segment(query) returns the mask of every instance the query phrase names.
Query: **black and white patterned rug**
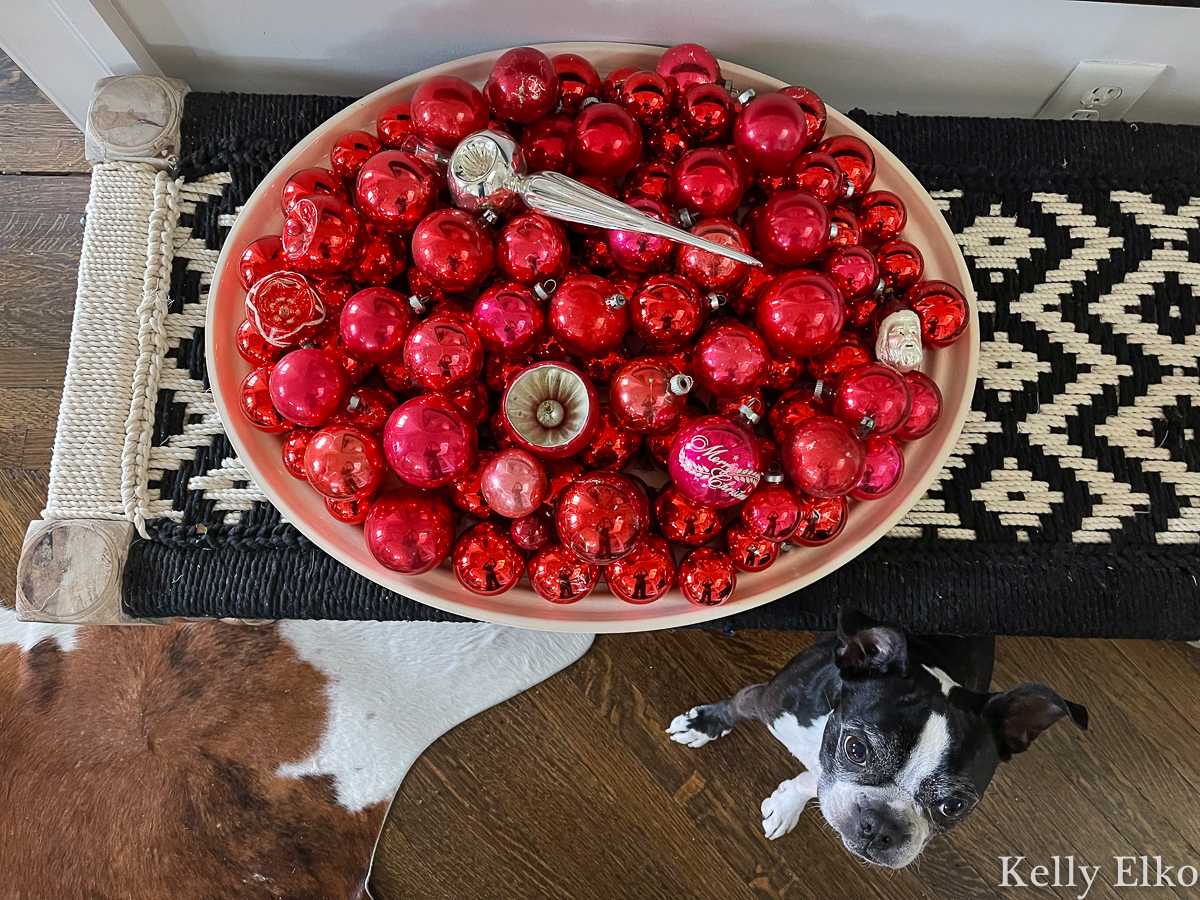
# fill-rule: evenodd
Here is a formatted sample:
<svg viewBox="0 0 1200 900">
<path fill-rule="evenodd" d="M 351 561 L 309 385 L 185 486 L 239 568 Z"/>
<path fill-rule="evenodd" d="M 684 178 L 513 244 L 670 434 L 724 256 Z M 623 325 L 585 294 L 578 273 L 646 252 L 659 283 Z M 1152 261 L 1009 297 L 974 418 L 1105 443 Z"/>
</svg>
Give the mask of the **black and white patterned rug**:
<svg viewBox="0 0 1200 900">
<path fill-rule="evenodd" d="M 1154 125 L 853 115 L 855 119 L 899 155 L 931 192 L 959 239 L 978 293 L 982 342 L 979 383 L 962 438 L 933 489 L 887 537 L 853 563 L 797 594 L 723 622 L 727 628 L 830 628 L 838 602 L 854 601 L 872 614 L 927 632 L 1200 638 L 1200 212 L 1200 128 Z M 173 371 L 160 388 L 150 469 L 150 540 L 134 544 L 125 578 L 125 603 L 134 615 L 446 619 L 448 615 L 397 596 L 339 565 L 279 519 L 238 462 L 205 393 L 203 306 L 216 256 L 238 209 L 277 160 L 310 130 L 350 101 L 339 98 L 199 94 L 187 97 L 179 220 L 167 329 Z"/>
</svg>

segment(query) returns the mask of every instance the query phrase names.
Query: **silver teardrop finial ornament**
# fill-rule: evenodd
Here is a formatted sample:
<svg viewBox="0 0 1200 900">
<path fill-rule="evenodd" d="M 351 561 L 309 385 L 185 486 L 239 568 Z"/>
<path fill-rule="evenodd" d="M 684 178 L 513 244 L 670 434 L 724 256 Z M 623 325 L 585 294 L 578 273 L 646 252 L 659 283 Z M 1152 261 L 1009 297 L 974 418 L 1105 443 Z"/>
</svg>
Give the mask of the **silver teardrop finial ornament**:
<svg viewBox="0 0 1200 900">
<path fill-rule="evenodd" d="M 519 146 L 510 136 L 486 129 L 466 137 L 451 154 L 447 167 L 447 182 L 453 205 L 478 215 L 490 210 L 500 214 L 510 213 L 522 200 L 529 209 L 552 218 L 608 230 L 621 230 L 653 235 L 701 249 L 748 265 L 761 266 L 760 262 L 747 254 L 702 238 L 663 222 L 560 173 L 547 171 L 528 174 Z"/>
</svg>

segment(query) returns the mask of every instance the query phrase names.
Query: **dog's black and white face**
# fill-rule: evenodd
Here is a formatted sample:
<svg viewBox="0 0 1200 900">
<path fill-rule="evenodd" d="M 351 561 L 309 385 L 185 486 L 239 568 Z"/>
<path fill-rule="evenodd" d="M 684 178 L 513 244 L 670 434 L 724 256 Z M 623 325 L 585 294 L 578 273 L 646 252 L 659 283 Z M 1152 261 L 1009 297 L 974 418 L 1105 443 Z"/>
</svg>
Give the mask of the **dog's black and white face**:
<svg viewBox="0 0 1200 900">
<path fill-rule="evenodd" d="M 886 626 L 875 626 L 849 636 L 842 634 L 834 656 L 843 681 L 839 699 L 826 721 L 821 746 L 817 794 L 822 812 L 851 852 L 872 863 L 899 869 L 915 860 L 930 839 L 955 827 L 977 806 L 999 763 L 1026 749 L 1038 734 L 1061 717 L 1069 716 L 1076 725 L 1086 728 L 1087 712 L 1040 684 L 1025 684 L 998 694 L 981 694 L 961 688 L 937 667 L 910 664 L 903 632 Z"/>
</svg>

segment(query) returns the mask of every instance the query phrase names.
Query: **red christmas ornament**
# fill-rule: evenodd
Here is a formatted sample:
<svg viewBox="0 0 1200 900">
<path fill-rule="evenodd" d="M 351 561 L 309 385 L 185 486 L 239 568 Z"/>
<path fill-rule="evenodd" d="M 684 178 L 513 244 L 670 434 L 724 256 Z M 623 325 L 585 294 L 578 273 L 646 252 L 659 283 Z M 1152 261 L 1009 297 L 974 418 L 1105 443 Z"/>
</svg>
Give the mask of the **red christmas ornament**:
<svg viewBox="0 0 1200 900">
<path fill-rule="evenodd" d="M 626 78 L 640 70 L 634 66 L 624 66 L 612 71 L 602 83 L 600 96 L 607 102 L 616 102 L 619 98 L 621 86 Z"/>
<path fill-rule="evenodd" d="M 645 139 L 648 155 L 674 166 L 691 148 L 691 140 L 684 131 L 678 120 L 671 120 L 656 128 L 648 130 Z"/>
<path fill-rule="evenodd" d="M 662 597 L 674 584 L 676 567 L 672 550 L 662 537 L 646 534 L 631 554 L 605 567 L 604 574 L 606 582 L 611 592 L 623 601 L 636 604 L 650 603 Z"/>
<path fill-rule="evenodd" d="M 472 320 L 475 329 L 488 352 L 511 359 L 526 358 L 545 334 L 545 315 L 529 290 L 519 285 L 495 285 L 483 293 L 475 303 Z"/>
<path fill-rule="evenodd" d="M 502 450 L 494 455 L 481 471 L 481 491 L 486 502 L 493 511 L 508 518 L 520 518 L 531 514 L 542 505 L 548 492 L 548 483 L 545 471 L 541 463 L 527 451 L 516 448 Z"/>
<path fill-rule="evenodd" d="M 779 452 L 777 444 L 769 438 L 759 434 L 755 434 L 756 441 L 758 445 L 760 456 L 760 466 L 763 471 L 769 471 L 781 468 L 779 460 Z"/>
<path fill-rule="evenodd" d="M 241 257 L 238 270 L 240 284 L 247 292 L 258 281 L 265 276 L 283 270 L 285 266 L 281 239 L 275 235 L 268 235 L 257 239 L 248 244 Z"/>
<path fill-rule="evenodd" d="M 700 295 L 692 284 L 684 278 L 672 275 L 656 275 L 647 279 L 632 299 L 630 307 L 630 319 L 633 330 L 643 341 L 654 347 L 674 347 L 689 341 L 699 329 L 703 316 Z"/>
<path fill-rule="evenodd" d="M 903 293 L 920 281 L 923 271 L 923 258 L 918 248 L 909 242 L 901 240 L 894 240 L 886 243 L 877 250 L 875 255 L 880 273 L 885 283 L 895 291 Z"/>
<path fill-rule="evenodd" d="M 771 261 L 786 268 L 800 267 L 821 256 L 827 249 L 830 237 L 831 223 L 829 212 L 817 198 L 803 191 L 795 190 L 778 193 L 767 202 L 754 224 L 754 233 L 759 251 Z"/>
<path fill-rule="evenodd" d="M 476 428 L 451 401 L 439 395 L 426 395 L 406 401 L 394 411 L 385 426 L 383 444 L 388 463 L 402 480 L 417 487 L 428 488 L 444 486 L 467 472 L 475 460 L 478 442 Z"/>
<path fill-rule="evenodd" d="M 467 530 L 459 537 L 451 552 L 451 562 L 454 573 L 460 583 L 473 593 L 488 596 L 503 593 L 517 584 L 525 570 L 525 558 L 505 528 L 495 522 L 480 522 Z"/>
<path fill-rule="evenodd" d="M 497 392 L 503 392 L 514 377 L 528 365 L 528 358 L 512 359 L 492 354 L 487 356 L 484 368 L 484 379 L 488 388 Z"/>
<path fill-rule="evenodd" d="M 875 160 L 874 153 L 867 144 L 860 139 L 851 135 L 838 135 L 822 141 L 817 148 L 822 152 L 827 153 L 835 159 L 852 185 L 855 196 L 861 196 L 869 190 L 875 175 Z"/>
<path fill-rule="evenodd" d="M 411 230 L 433 209 L 436 193 L 431 172 L 414 154 L 395 149 L 386 149 L 368 158 L 359 171 L 355 185 L 355 194 L 359 208 L 369 220 L 383 227 L 398 230 Z"/>
<path fill-rule="evenodd" d="M 387 420 L 398 404 L 398 400 L 390 391 L 383 388 L 358 386 L 352 389 L 347 396 L 340 412 L 335 418 L 334 422 L 342 422 L 358 426 L 375 435 L 381 435 Z"/>
<path fill-rule="evenodd" d="M 375 136 L 363 131 L 352 131 L 342 135 L 335 141 L 330 153 L 331 168 L 336 175 L 347 180 L 356 178 L 367 159 L 379 151 L 381 147 L 380 141 Z"/>
<path fill-rule="evenodd" d="M 254 326 L 250 320 L 246 319 L 237 327 L 235 339 L 238 351 L 242 358 L 254 366 L 270 366 L 281 358 L 286 348 L 274 345 L 266 341 Z"/>
<path fill-rule="evenodd" d="M 590 97 L 598 97 L 600 93 L 601 83 L 598 73 L 592 64 L 582 56 L 568 53 L 554 56 L 551 60 L 561 84 L 560 101 L 563 112 L 569 116 L 577 115 L 581 108 L 584 100 Z"/>
<path fill-rule="evenodd" d="M 830 347 L 838 338 L 845 323 L 845 306 L 837 289 L 830 279 L 818 273 L 806 271 L 788 271 L 776 277 L 759 296 L 755 314 L 756 327 L 773 352 L 793 357 L 809 357 Z"/>
<path fill-rule="evenodd" d="M 797 487 L 807 495 L 815 497 L 834 497 L 846 494 L 858 484 L 865 464 L 865 450 L 861 442 L 844 422 L 831 416 L 817 415 L 800 422 L 788 430 L 781 447 L 782 460 L 785 471 Z"/>
<path fill-rule="evenodd" d="M 487 386 L 477 381 L 469 384 L 455 393 L 448 395 L 449 399 L 463 412 L 468 421 L 480 426 L 487 422 L 490 414 L 488 393 Z"/>
<path fill-rule="evenodd" d="M 293 272 L 281 271 L 262 277 L 250 290 L 245 301 L 248 318 L 256 330 L 268 343 L 280 347 L 293 346 L 325 320 L 326 310 L 320 296 L 304 276 Z"/>
<path fill-rule="evenodd" d="M 333 424 L 320 429 L 309 440 L 305 453 L 305 471 L 308 482 L 323 496 L 335 499 L 346 499 L 357 496 L 372 494 L 379 488 L 387 471 L 387 465 L 378 439 L 365 429 L 349 424 Z"/>
<path fill-rule="evenodd" d="M 930 433 L 939 421 L 941 413 L 942 397 L 940 390 L 934 381 L 922 372 L 916 370 L 905 373 L 904 377 L 909 387 L 912 400 L 911 408 L 908 417 L 895 433 L 897 439 L 903 441 L 916 440 Z"/>
<path fill-rule="evenodd" d="M 599 420 L 599 406 L 592 383 L 577 370 L 562 363 L 549 361 L 534 364 L 523 370 L 510 382 L 501 400 L 499 414 L 504 424 L 503 431 L 511 437 L 517 445 L 543 459 L 556 459 L 574 455 L 593 439 Z"/>
<path fill-rule="evenodd" d="M 787 540 L 796 529 L 800 521 L 800 499 L 796 493 L 782 482 L 782 474 L 776 476 L 768 475 L 768 480 L 757 488 L 745 502 L 741 516 L 742 523 L 752 534 L 776 543 Z"/>
<path fill-rule="evenodd" d="M 324 501 L 327 512 L 338 521 L 348 524 L 360 524 L 364 522 L 378 495 L 371 494 L 343 499 L 336 499 L 325 496 Z"/>
<path fill-rule="evenodd" d="M 818 546 L 829 543 L 840 534 L 844 527 L 848 514 L 848 503 L 844 495 L 828 498 L 802 497 L 801 525 L 790 540 L 792 544 L 802 546 Z"/>
<path fill-rule="evenodd" d="M 837 206 L 830 209 L 831 229 L 830 246 L 849 246 L 861 244 L 862 233 L 855 212 L 844 206 Z"/>
<path fill-rule="evenodd" d="M 905 302 L 916 311 L 921 320 L 923 341 L 926 347 L 940 347 L 947 346 L 959 338 L 966 330 L 969 318 L 969 307 L 961 292 L 951 284 L 941 281 L 925 281 L 917 284 L 905 294 Z"/>
<path fill-rule="evenodd" d="M 339 320 L 341 334 L 350 353 L 362 360 L 375 364 L 393 361 L 402 355 L 407 337 L 416 321 L 416 317 L 403 297 L 395 291 L 380 287 L 371 287 L 354 294 L 342 310 Z"/>
<path fill-rule="evenodd" d="M 553 111 L 558 105 L 561 87 L 559 77 L 551 60 L 541 51 L 528 47 L 519 47 L 506 52 L 495 62 L 484 92 L 493 113 L 499 118 L 507 121 L 527 124 Z"/>
<path fill-rule="evenodd" d="M 772 174 L 764 172 L 758 172 L 755 177 L 755 182 L 762 192 L 769 197 L 782 190 L 786 187 L 786 176 L 783 174 Z"/>
<path fill-rule="evenodd" d="M 663 159 L 656 159 L 640 163 L 626 177 L 621 196 L 627 201 L 639 197 L 647 197 L 654 200 L 665 202 L 669 199 L 670 181 L 673 170 L 673 164 Z"/>
<path fill-rule="evenodd" d="M 609 386 L 611 410 L 616 419 L 631 430 L 645 434 L 661 432 L 671 429 L 681 418 L 693 380 L 681 374 L 672 364 L 662 358 L 642 357 L 624 364 L 616 373 Z"/>
<path fill-rule="evenodd" d="M 702 417 L 685 426 L 677 433 L 670 452 L 669 471 L 676 488 L 696 502 L 719 509 L 731 506 L 746 499 L 761 480 L 761 463 L 757 442 L 753 434 L 726 417 L 713 415 Z"/>
<path fill-rule="evenodd" d="M 512 538 L 516 545 L 522 549 L 530 551 L 536 550 L 547 544 L 555 536 L 555 528 L 553 515 L 548 509 L 542 508 L 531 514 L 512 521 L 510 532 Z"/>
<path fill-rule="evenodd" d="M 678 272 L 704 290 L 722 293 L 732 291 L 745 280 L 752 267 L 748 265 L 700 248 L 679 245 L 676 267 Z M 693 234 L 712 242 L 745 253 L 752 253 L 750 241 L 746 233 L 729 219 L 714 218 L 701 220 L 690 230 Z"/>
<path fill-rule="evenodd" d="M 715 83 L 723 83 L 720 66 L 714 55 L 703 46 L 693 43 L 682 43 L 674 46 L 664 51 L 654 70 L 664 78 L 670 80 L 678 90 L 683 91 L 696 84 Z"/>
<path fill-rule="evenodd" d="M 827 206 L 832 206 L 846 199 L 850 184 L 836 159 L 828 154 L 816 151 L 801 154 L 786 171 L 785 183 L 788 188 L 801 190 L 811 194 Z"/>
<path fill-rule="evenodd" d="M 349 274 L 355 283 L 373 285 L 384 285 L 397 279 L 403 274 L 407 266 L 407 251 L 403 239 L 400 235 L 387 232 L 372 224 L 366 224 L 361 252 L 357 263 Z"/>
<path fill-rule="evenodd" d="M 818 145 L 824 136 L 827 120 L 827 112 L 825 104 L 817 94 L 808 88 L 797 86 L 791 86 L 780 89 L 780 93 L 795 101 L 805 113 L 807 132 L 806 150 Z"/>
<path fill-rule="evenodd" d="M 780 268 L 767 260 L 761 267 L 750 267 L 744 280 L 728 294 L 729 303 L 736 314 L 750 316 L 755 312 L 758 298 L 764 288 L 780 272 Z"/>
<path fill-rule="evenodd" d="M 281 196 L 281 207 L 285 216 L 290 212 L 295 203 L 302 199 L 317 196 L 332 197 L 346 201 L 350 198 L 344 181 L 328 169 L 320 167 L 313 167 L 300 170 L 292 174 L 285 183 Z"/>
<path fill-rule="evenodd" d="M 628 348 L 623 343 L 618 345 L 604 357 L 587 359 L 581 362 L 581 368 L 585 375 L 595 383 L 606 383 L 610 381 L 619 369 L 629 361 L 630 355 Z"/>
<path fill-rule="evenodd" d="M 650 520 L 649 502 L 640 483 L 631 477 L 613 472 L 592 472 L 581 476 L 565 488 L 557 501 L 555 517 L 557 533 L 561 543 L 582 560 L 600 565 L 606 565 L 629 555 L 635 549 L 648 527 Z"/>
<path fill-rule="evenodd" d="M 735 321 L 723 321 L 707 329 L 696 344 L 693 356 L 695 377 L 700 386 L 718 396 L 740 396 L 757 389 L 766 377 L 770 362 L 770 357 L 762 338 L 751 328 Z"/>
<path fill-rule="evenodd" d="M 332 320 L 338 315 L 350 297 L 355 293 L 357 289 L 349 278 L 344 277 L 316 280 L 314 286 L 325 307 L 327 318 Z"/>
<path fill-rule="evenodd" d="M 441 75 L 427 79 L 416 90 L 411 100 L 411 114 L 416 133 L 423 140 L 445 149 L 452 149 L 466 137 L 488 126 L 488 104 L 481 92 L 468 82 L 455 76 Z"/>
<path fill-rule="evenodd" d="M 753 572 L 764 570 L 775 562 L 779 553 L 780 545 L 755 534 L 748 529 L 745 524 L 740 521 L 731 525 L 725 532 L 728 554 L 735 568 L 740 571 Z"/>
<path fill-rule="evenodd" d="M 270 395 L 269 380 L 273 368 L 269 366 L 262 366 L 251 371 L 242 382 L 240 392 L 240 406 L 247 419 L 259 429 L 271 433 L 282 433 L 292 428 L 292 423 L 285 420 L 274 406 Z"/>
<path fill-rule="evenodd" d="M 728 553 L 710 548 L 699 548 L 688 554 L 680 564 L 677 579 L 682 594 L 690 602 L 699 606 L 716 606 L 727 602 L 731 597 L 736 586 L 736 571 Z"/>
<path fill-rule="evenodd" d="M 858 484 L 849 496 L 862 501 L 876 499 L 888 495 L 896 486 L 904 473 L 904 456 L 896 440 L 891 436 L 871 436 L 864 443 L 866 458 L 864 472 Z"/>
<path fill-rule="evenodd" d="M 854 429 L 864 438 L 868 435 L 879 436 L 891 434 L 903 424 L 910 412 L 911 398 L 906 379 L 892 367 L 877 362 L 849 369 L 840 376 L 832 406 L 833 414 Z"/>
<path fill-rule="evenodd" d="M 283 228 L 282 242 L 285 259 L 289 267 L 318 278 L 331 276 L 351 268 L 356 264 L 363 240 L 362 217 L 348 202 L 333 197 L 313 196 L 296 201 L 287 215 Z"/>
<path fill-rule="evenodd" d="M 476 219 L 467 213 L 456 209 L 440 209 L 429 214 L 422 219 L 413 234 L 411 248 L 414 264 L 435 286 L 450 293 L 461 293 L 473 290 L 480 286 L 493 269 L 494 253 L 490 237 Z"/>
<path fill-rule="evenodd" d="M 586 237 L 583 242 L 581 257 L 582 267 L 578 267 L 578 274 L 591 273 L 601 275 L 611 274 L 616 267 L 616 263 L 602 233 L 601 235 Z"/>
<path fill-rule="evenodd" d="M 778 354 L 772 354 L 771 363 L 763 386 L 777 391 L 786 391 L 791 389 L 805 370 L 804 362 L 798 359 Z"/>
<path fill-rule="evenodd" d="M 550 300 L 547 318 L 550 333 L 568 353 L 582 357 L 596 357 L 606 355 L 621 342 L 627 328 L 626 298 L 615 290 L 611 282 L 601 276 L 585 275 L 568 275 Z"/>
<path fill-rule="evenodd" d="M 570 116 L 554 114 L 545 116 L 526 127 L 522 134 L 520 143 L 527 166 L 532 171 L 555 171 L 570 175 L 575 173 L 575 160 L 570 156 L 569 143 L 574 121 Z"/>
<path fill-rule="evenodd" d="M 524 213 L 508 221 L 497 235 L 495 250 L 496 267 L 506 276 L 529 287 L 551 280 L 556 283 L 563 278 L 570 260 L 566 232 L 557 222 L 535 213 Z"/>
<path fill-rule="evenodd" d="M 528 569 L 531 586 L 544 599 L 550 602 L 563 604 L 576 602 L 591 592 L 597 584 L 600 573 L 599 567 L 581 560 L 560 544 L 550 543 L 535 552 L 529 561 Z"/>
<path fill-rule="evenodd" d="M 292 352 L 279 361 L 271 372 L 269 381 L 271 401 L 282 416 L 290 422 L 309 427 L 318 427 L 328 422 L 339 409 L 350 382 L 345 370 L 335 357 L 319 349 L 300 349 Z"/>
<path fill-rule="evenodd" d="M 412 119 L 411 104 L 405 101 L 396 103 L 384 108 L 379 114 L 376 121 L 376 131 L 381 141 L 389 147 L 399 147 L 402 142 L 411 135 L 415 135 L 415 127 Z"/>
<path fill-rule="evenodd" d="M 702 144 L 719 142 L 728 138 L 740 105 L 722 85 L 711 83 L 698 83 L 689 87 L 683 92 L 680 106 L 679 123 L 688 136 Z"/>
<path fill-rule="evenodd" d="M 669 465 L 670 449 L 679 430 L 702 415 L 698 410 L 691 406 L 684 406 L 679 421 L 671 428 L 664 432 L 648 435 L 645 440 L 646 445 L 655 461 L 665 470 Z"/>
<path fill-rule="evenodd" d="M 483 344 L 474 328 L 455 317 L 444 313 L 436 313 L 415 325 L 404 344 L 404 361 L 416 380 L 426 389 L 441 392 L 452 392 L 477 379 L 482 371 L 484 356 Z"/>
<path fill-rule="evenodd" d="M 801 386 L 785 392 L 769 410 L 768 419 L 772 433 L 780 444 L 784 443 L 791 429 L 798 424 L 821 413 L 810 386 Z"/>
<path fill-rule="evenodd" d="M 804 150 L 808 137 L 805 113 L 794 100 L 781 93 L 767 93 L 756 96 L 746 104 L 738 115 L 733 127 L 733 142 L 738 151 L 754 168 L 773 173 L 783 172 Z"/>
<path fill-rule="evenodd" d="M 546 471 L 549 487 L 544 506 L 552 511 L 559 497 L 566 486 L 585 473 L 585 468 L 576 458 L 549 458 L 544 460 L 544 467 Z"/>
<path fill-rule="evenodd" d="M 634 121 L 643 127 L 650 128 L 663 124 L 672 110 L 674 97 L 674 90 L 663 77 L 654 72 L 639 71 L 632 74 L 623 81 L 617 101 L 629 112 Z"/>
<path fill-rule="evenodd" d="M 374 366 L 350 353 L 336 321 L 331 321 L 322 326 L 311 339 L 315 346 L 337 360 L 346 373 L 351 385 L 361 383 L 373 370 Z"/>
<path fill-rule="evenodd" d="M 286 434 L 282 448 L 282 460 L 286 469 L 293 477 L 306 481 L 308 476 L 305 467 L 305 452 L 309 442 L 319 429 L 296 427 Z"/>
<path fill-rule="evenodd" d="M 720 513 L 714 508 L 691 499 L 672 485 L 661 492 L 654 505 L 655 515 L 663 535 L 666 539 L 684 544 L 689 547 L 696 547 L 706 543 L 720 533 L 723 525 Z"/>
<path fill-rule="evenodd" d="M 729 217 L 737 210 L 747 186 L 747 180 L 741 167 L 731 153 L 720 148 L 704 147 L 686 152 L 676 165 L 672 174 L 672 198 L 675 206 L 686 208 L 693 216 L 710 217 Z"/>
<path fill-rule="evenodd" d="M 669 239 L 637 231 L 621 230 L 608 230 L 605 234 L 605 241 L 615 265 L 629 272 L 644 273 L 660 270 L 669 265 L 677 245 Z M 670 210 L 663 202 L 646 197 L 635 197 L 627 201 L 628 205 L 662 222 L 671 223 Z"/>
<path fill-rule="evenodd" d="M 905 226 L 907 219 L 906 209 L 900 198 L 890 191 L 878 190 L 869 193 L 862 197 L 859 208 L 858 215 L 860 226 L 864 232 L 881 241 L 890 241 L 897 238 Z"/>
<path fill-rule="evenodd" d="M 599 410 L 596 428 L 590 440 L 578 453 L 579 458 L 586 468 L 620 470 L 626 465 L 641 446 L 643 439 L 641 435 L 633 432 L 620 423 L 613 415 L 609 405 L 603 404 Z"/>
<path fill-rule="evenodd" d="M 851 368 L 871 362 L 873 358 L 871 350 L 860 336 L 845 331 L 827 350 L 813 356 L 809 361 L 809 369 L 812 375 L 827 382 L 835 381 L 843 372 Z"/>
<path fill-rule="evenodd" d="M 458 509 L 476 518 L 483 519 L 490 517 L 493 513 L 482 493 L 482 469 L 493 456 L 493 452 L 486 450 L 479 450 L 474 463 L 461 475 L 451 480 L 447 486 L 447 492 L 451 503 Z"/>
<path fill-rule="evenodd" d="M 875 258 L 866 248 L 859 246 L 837 247 L 830 251 L 825 260 L 824 271 L 837 288 L 847 303 L 858 302 L 879 287 L 879 269 Z"/>
<path fill-rule="evenodd" d="M 756 390 L 747 394 L 733 397 L 713 397 L 712 411 L 719 415 L 734 418 L 744 415 L 746 409 L 750 410 L 757 419 L 761 419 L 766 413 L 766 407 L 761 391 Z"/>
<path fill-rule="evenodd" d="M 441 563 L 449 553 L 454 534 L 454 521 L 450 508 L 444 499 L 435 493 L 405 485 L 381 494 L 367 514 L 364 530 L 368 549 L 381 565 L 405 575 L 416 575 L 429 571 Z"/>
<path fill-rule="evenodd" d="M 421 387 L 402 359 L 391 363 L 380 364 L 378 370 L 390 390 L 400 394 L 416 392 L 421 390 Z"/>
<path fill-rule="evenodd" d="M 582 110 L 574 122 L 569 142 L 570 151 L 577 164 L 587 173 L 607 178 L 620 179 L 637 163 L 642 149 L 642 133 L 638 125 L 624 108 L 614 103 L 601 102 L 589 105 Z"/>
</svg>

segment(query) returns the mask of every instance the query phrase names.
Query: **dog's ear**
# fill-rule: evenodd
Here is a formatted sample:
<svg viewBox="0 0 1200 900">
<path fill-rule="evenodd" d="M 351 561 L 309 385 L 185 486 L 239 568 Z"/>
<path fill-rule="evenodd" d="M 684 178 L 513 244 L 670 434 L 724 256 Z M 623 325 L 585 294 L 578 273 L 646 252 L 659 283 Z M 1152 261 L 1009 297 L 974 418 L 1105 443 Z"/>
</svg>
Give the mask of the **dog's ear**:
<svg viewBox="0 0 1200 900">
<path fill-rule="evenodd" d="M 882 624 L 849 607 L 843 607 L 840 612 L 838 638 L 834 653 L 834 660 L 844 678 L 894 672 L 902 674 L 907 671 L 908 663 L 907 643 L 903 632 L 894 626 Z"/>
<path fill-rule="evenodd" d="M 1083 731 L 1088 728 L 1088 714 L 1085 707 L 1066 700 L 1044 684 L 1023 683 L 1005 692 L 990 694 L 981 714 L 991 725 L 1001 757 L 1006 760 L 1016 753 L 1024 752 L 1041 733 L 1063 717 L 1067 717 Z"/>
</svg>

